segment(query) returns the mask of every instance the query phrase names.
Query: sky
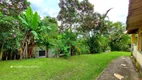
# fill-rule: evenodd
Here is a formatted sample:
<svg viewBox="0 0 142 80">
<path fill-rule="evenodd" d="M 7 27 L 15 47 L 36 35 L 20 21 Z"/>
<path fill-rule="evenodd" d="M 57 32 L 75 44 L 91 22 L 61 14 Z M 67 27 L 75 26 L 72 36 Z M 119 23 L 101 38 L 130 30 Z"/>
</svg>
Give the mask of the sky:
<svg viewBox="0 0 142 80">
<path fill-rule="evenodd" d="M 98 12 L 102 14 L 104 14 L 108 9 L 113 8 L 109 13 L 108 15 L 110 20 L 115 22 L 116 21 L 120 21 L 124 23 L 126 23 L 126 20 L 128 12 L 128 8 L 129 0 L 88 0 L 94 5 L 94 9 L 97 13 Z M 31 6 L 33 10 L 38 12 L 41 17 L 47 16 L 47 15 L 52 17 L 56 17 L 58 14 L 58 13 L 60 10 L 59 5 L 58 7 L 59 0 L 28 0 L 31 4 Z"/>
</svg>

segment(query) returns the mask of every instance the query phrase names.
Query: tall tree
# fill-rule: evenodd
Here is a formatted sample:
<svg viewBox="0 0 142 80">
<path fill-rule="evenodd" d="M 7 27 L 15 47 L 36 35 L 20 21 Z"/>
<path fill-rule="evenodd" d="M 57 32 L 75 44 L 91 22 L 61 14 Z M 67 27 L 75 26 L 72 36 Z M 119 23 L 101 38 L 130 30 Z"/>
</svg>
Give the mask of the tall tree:
<svg viewBox="0 0 142 80">
<path fill-rule="evenodd" d="M 70 28 L 71 32 L 74 25 L 76 22 L 77 18 L 76 14 L 78 13 L 76 12 L 79 5 L 79 1 L 77 0 L 60 0 L 59 5 L 60 9 L 61 7 L 59 14 L 58 13 L 57 19 L 61 22 L 60 31 L 64 31 L 66 29 Z"/>
<path fill-rule="evenodd" d="M 80 26 L 79 29 L 84 32 L 90 32 L 95 26 L 95 24 L 97 20 L 97 18 L 94 13 L 94 5 L 92 4 L 87 0 L 84 0 L 80 2 L 80 5 L 77 12 L 78 12 L 78 15 L 80 19 L 79 18 L 79 22 Z"/>
<path fill-rule="evenodd" d="M 79 7 L 79 1 L 77 0 L 60 0 L 59 5 L 59 6 L 61 9 L 57 17 L 57 19 L 61 22 L 61 26 L 59 28 L 60 31 L 58 32 L 65 32 L 65 34 L 69 35 L 73 34 L 71 33 L 76 29 L 74 29 L 78 22 L 77 19 L 78 21 L 77 11 Z M 72 44 L 68 44 L 69 47 L 70 45 L 69 49 L 70 55 L 72 52 L 73 47 Z M 73 39 L 69 38 L 68 37 L 69 41 L 73 41 L 71 40 L 77 38 L 75 37 L 71 38 Z M 65 31 L 69 31 L 70 34 L 66 34 L 69 33 Z"/>
<path fill-rule="evenodd" d="M 28 4 L 27 0 L 0 0 L 0 19 L 1 17 L 0 22 L 0 43 L 1 53 L 3 53 L 3 49 L 14 49 L 19 48 L 20 44 L 20 41 L 22 37 L 22 32 L 20 32 L 20 29 L 22 29 L 21 26 L 22 26 L 19 22 L 17 18 L 18 18 L 17 14 L 18 15 L 29 6 L 29 2 Z"/>
<path fill-rule="evenodd" d="M 18 16 L 21 12 L 22 10 L 23 12 L 26 8 L 27 10 L 27 6 L 28 7 L 30 3 L 28 2 L 26 1 L 28 0 L 1 0 L 0 4 L 1 6 L 1 10 L 5 15 L 17 17 L 17 14 Z"/>
</svg>

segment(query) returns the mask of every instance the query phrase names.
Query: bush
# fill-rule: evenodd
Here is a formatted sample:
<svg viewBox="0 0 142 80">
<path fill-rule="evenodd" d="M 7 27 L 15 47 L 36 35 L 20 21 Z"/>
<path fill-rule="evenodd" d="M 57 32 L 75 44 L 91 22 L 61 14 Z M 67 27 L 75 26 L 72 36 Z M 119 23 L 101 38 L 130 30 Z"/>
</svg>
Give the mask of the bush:
<svg viewBox="0 0 142 80">
<path fill-rule="evenodd" d="M 91 53 L 96 53 L 105 52 L 107 48 L 108 46 L 109 48 L 109 42 L 110 42 L 108 38 L 104 36 L 98 35 L 97 36 L 93 36 L 89 38 L 87 42 Z"/>
<path fill-rule="evenodd" d="M 131 51 L 128 49 L 132 46 L 130 46 L 131 42 L 130 40 L 130 36 L 125 34 L 125 35 L 122 36 L 119 40 L 111 41 L 111 50 L 114 51 Z"/>
</svg>

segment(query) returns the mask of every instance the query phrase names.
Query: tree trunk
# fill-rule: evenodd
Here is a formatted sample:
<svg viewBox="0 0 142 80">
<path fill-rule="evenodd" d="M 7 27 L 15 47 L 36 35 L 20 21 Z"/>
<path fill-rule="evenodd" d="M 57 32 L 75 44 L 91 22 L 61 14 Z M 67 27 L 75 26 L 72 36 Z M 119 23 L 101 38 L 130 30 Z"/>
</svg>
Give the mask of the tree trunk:
<svg viewBox="0 0 142 80">
<path fill-rule="evenodd" d="M 30 46 L 33 46 L 34 44 L 34 38 L 32 33 L 30 32 L 32 31 L 26 31 L 25 34 L 24 41 L 23 39 L 22 46 L 22 53 L 20 57 L 20 59 L 23 59 L 24 57 L 24 59 L 29 57 L 30 58 L 31 58 L 32 52 L 33 51 L 29 51 L 32 50 L 33 47 Z M 32 49 L 28 50 L 30 47 L 32 47 L 30 48 Z"/>
<path fill-rule="evenodd" d="M 74 46 L 71 46 L 71 52 L 70 50 L 71 56 L 73 56 L 75 55 L 74 49 Z"/>
<path fill-rule="evenodd" d="M 28 44 L 30 44 L 30 39 L 29 35 L 30 37 L 30 32 L 28 31 L 26 32 L 25 33 L 25 37 L 22 44 L 22 49 L 23 51 L 21 57 L 20 55 L 20 59 L 22 59 L 25 58 L 23 59 L 28 58 Z"/>
<path fill-rule="evenodd" d="M 28 56 L 28 43 L 26 41 L 25 52 L 25 57 L 27 60 Z"/>
<path fill-rule="evenodd" d="M 48 58 L 48 49 L 50 48 L 46 48 L 46 58 Z"/>
<path fill-rule="evenodd" d="M 23 55 L 23 51 L 21 47 L 19 52 L 20 54 L 20 59 L 22 60 Z"/>
<path fill-rule="evenodd" d="M 25 47 L 27 39 L 27 36 L 25 31 L 25 36 L 23 41 L 22 42 L 22 51 L 20 56 L 20 60 L 21 59 L 25 58 Z"/>
<path fill-rule="evenodd" d="M 1 49 L 0 55 L 0 59 L 2 59 L 3 50 L 4 44 L 3 42 Z"/>
<path fill-rule="evenodd" d="M 58 49 L 56 56 L 56 58 L 59 58 L 60 53 L 60 49 Z"/>
</svg>

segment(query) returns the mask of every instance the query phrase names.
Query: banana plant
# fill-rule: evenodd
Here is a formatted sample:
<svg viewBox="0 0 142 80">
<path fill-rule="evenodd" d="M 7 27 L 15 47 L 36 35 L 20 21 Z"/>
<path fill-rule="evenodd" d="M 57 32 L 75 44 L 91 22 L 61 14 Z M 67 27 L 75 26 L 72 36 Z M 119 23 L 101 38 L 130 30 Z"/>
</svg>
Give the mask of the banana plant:
<svg viewBox="0 0 142 80">
<path fill-rule="evenodd" d="M 29 46 L 32 44 L 33 44 L 34 40 L 34 39 L 38 39 L 38 35 L 37 31 L 39 27 L 38 25 L 40 20 L 38 13 L 36 11 L 35 13 L 33 12 L 31 7 L 29 7 L 26 11 L 19 15 L 19 18 L 20 22 L 24 24 L 24 28 L 25 30 L 24 31 L 25 35 L 24 36 L 24 40 L 22 42 L 22 46 L 23 52 L 21 56 L 21 60 L 23 58 L 27 58 L 28 56 L 28 51 L 27 51 Z"/>
</svg>

